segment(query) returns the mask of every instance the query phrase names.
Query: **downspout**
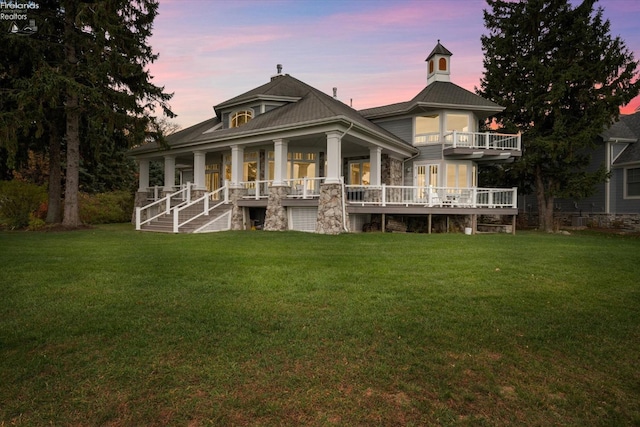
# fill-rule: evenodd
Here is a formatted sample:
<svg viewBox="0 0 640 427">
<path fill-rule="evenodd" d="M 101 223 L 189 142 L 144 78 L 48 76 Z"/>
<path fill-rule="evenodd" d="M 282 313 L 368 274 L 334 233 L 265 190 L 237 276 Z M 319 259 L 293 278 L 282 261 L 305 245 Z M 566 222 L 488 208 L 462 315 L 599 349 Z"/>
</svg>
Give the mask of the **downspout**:
<svg viewBox="0 0 640 427">
<path fill-rule="evenodd" d="M 346 233 L 350 231 L 347 226 L 346 217 L 346 192 L 344 180 L 344 177 L 341 177 L 342 189 L 341 188 L 342 194 L 342 205 L 343 223 L 343 227 Z M 353 122 L 351 122 L 349 128 L 344 132 L 340 138 L 340 158 L 342 162 L 342 138 L 350 131 L 353 126 Z"/>
</svg>

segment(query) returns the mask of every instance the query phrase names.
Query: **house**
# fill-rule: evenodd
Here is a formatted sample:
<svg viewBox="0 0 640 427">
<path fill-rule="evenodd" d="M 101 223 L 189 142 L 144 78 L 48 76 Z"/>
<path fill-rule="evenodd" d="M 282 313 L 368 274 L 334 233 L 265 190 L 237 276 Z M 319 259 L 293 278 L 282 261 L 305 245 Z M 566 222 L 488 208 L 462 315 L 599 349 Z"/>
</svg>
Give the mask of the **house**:
<svg viewBox="0 0 640 427">
<path fill-rule="evenodd" d="M 138 161 L 140 181 L 136 201 L 136 227 L 140 230 L 162 230 L 176 232 L 202 232 L 234 229 L 299 230 L 330 234 L 393 227 L 401 230 L 410 222 L 421 225 L 423 231 L 458 229 L 475 230 L 478 215 L 499 215 L 514 223 L 517 212 L 517 188 L 477 188 L 478 168 L 487 163 L 512 161 L 521 154 L 520 135 L 479 132 L 480 123 L 486 118 L 502 111 L 502 107 L 450 82 L 452 53 L 439 42 L 427 58 L 427 82 L 424 88 L 410 101 L 358 111 L 328 95 L 278 69 L 267 83 L 214 106 L 215 117 L 169 136 L 166 145 L 151 143 L 133 149 L 130 154 Z M 153 160 L 164 163 L 164 187 L 149 188 L 149 165 Z"/>
<path fill-rule="evenodd" d="M 588 170 L 596 170 L 604 165 L 610 174 L 609 179 L 605 182 L 598 184 L 595 193 L 591 196 L 581 200 L 557 199 L 554 204 L 556 215 L 569 224 L 581 226 L 590 224 L 610 228 L 623 227 L 640 231 L 640 111 L 634 114 L 623 115 L 609 128 L 600 134 L 596 146 L 591 153 L 591 162 Z"/>
</svg>

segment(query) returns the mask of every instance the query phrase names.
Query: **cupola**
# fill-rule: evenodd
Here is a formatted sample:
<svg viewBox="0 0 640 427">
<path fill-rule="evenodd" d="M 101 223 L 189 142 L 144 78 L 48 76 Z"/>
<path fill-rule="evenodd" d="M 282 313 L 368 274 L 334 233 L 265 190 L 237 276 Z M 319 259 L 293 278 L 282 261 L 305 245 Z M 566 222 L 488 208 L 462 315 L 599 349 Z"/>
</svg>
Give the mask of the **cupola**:
<svg viewBox="0 0 640 427">
<path fill-rule="evenodd" d="M 427 64 L 427 85 L 435 81 L 450 82 L 450 58 L 453 54 L 443 46 L 438 39 L 438 42 L 436 46 L 429 55 L 426 60 Z"/>
</svg>

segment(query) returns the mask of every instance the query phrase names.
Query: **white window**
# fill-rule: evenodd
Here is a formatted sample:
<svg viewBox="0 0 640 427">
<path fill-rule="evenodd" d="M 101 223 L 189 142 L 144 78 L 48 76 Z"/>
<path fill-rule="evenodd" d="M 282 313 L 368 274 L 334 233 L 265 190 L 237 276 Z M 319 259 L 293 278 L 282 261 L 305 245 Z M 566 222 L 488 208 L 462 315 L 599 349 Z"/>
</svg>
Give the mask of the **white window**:
<svg viewBox="0 0 640 427">
<path fill-rule="evenodd" d="M 370 162 L 362 160 L 360 161 L 353 161 L 349 162 L 349 183 L 352 185 L 370 185 Z"/>
<path fill-rule="evenodd" d="M 625 169 L 625 198 L 640 198 L 640 167 L 638 168 L 631 168 Z"/>
<path fill-rule="evenodd" d="M 465 188 L 470 187 L 474 180 L 470 175 L 473 169 L 470 164 L 464 163 L 446 163 L 446 186 L 452 188 Z"/>
<path fill-rule="evenodd" d="M 415 130 L 414 145 L 422 145 L 436 143 L 440 143 L 440 117 L 437 113 L 433 115 L 416 117 L 415 120 Z"/>
</svg>

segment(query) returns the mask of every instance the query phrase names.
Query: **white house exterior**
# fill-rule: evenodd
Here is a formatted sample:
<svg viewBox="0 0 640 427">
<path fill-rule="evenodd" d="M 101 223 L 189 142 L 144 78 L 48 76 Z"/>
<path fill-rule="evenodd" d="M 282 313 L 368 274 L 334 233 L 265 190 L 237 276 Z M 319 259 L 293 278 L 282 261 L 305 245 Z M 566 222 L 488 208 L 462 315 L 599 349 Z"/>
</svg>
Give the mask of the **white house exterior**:
<svg viewBox="0 0 640 427">
<path fill-rule="evenodd" d="M 140 182 L 137 200 L 137 229 L 179 232 L 199 232 L 260 227 L 266 230 L 299 230 L 330 234 L 359 231 L 376 223 L 383 229 L 389 218 L 419 218 L 425 221 L 425 231 L 430 233 L 436 223 L 449 225 L 449 220 L 475 231 L 476 216 L 486 214 L 514 217 L 517 213 L 517 189 L 477 188 L 478 168 L 487 163 L 512 161 L 521 154 L 520 136 L 479 132 L 479 123 L 504 109 L 450 82 L 451 53 L 439 43 L 427 58 L 427 86 L 410 101 L 358 111 L 280 70 L 265 84 L 215 106 L 215 117 L 169 136 L 166 145 L 147 144 L 130 151 L 139 163 Z M 164 163 L 164 187 L 149 189 L 149 165 L 152 160 Z"/>
</svg>

